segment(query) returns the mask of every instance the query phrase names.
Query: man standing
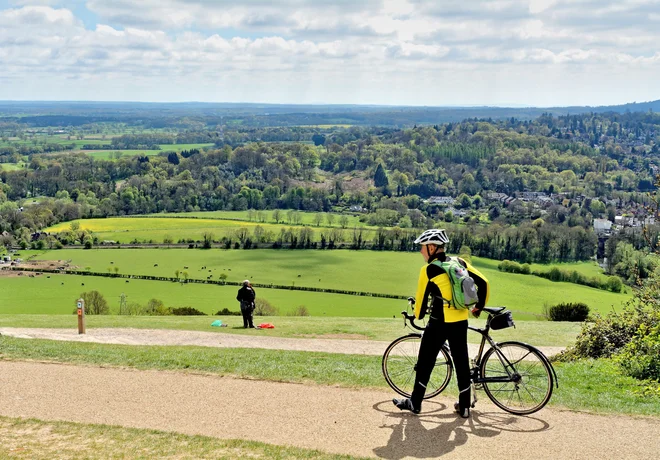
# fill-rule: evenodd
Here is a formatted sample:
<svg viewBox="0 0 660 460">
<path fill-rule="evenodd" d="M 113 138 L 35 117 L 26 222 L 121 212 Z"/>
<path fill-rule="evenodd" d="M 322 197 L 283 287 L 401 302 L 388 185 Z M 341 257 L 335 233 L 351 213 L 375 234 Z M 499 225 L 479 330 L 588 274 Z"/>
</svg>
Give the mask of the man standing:
<svg viewBox="0 0 660 460">
<path fill-rule="evenodd" d="M 255 308 L 255 301 L 256 295 L 249 280 L 244 280 L 243 285 L 239 290 L 236 298 L 240 303 L 240 307 L 244 323 L 244 328 L 256 328 L 253 324 L 253 312 Z"/>
<path fill-rule="evenodd" d="M 445 229 L 430 229 L 421 234 L 414 243 L 421 245 L 421 253 L 426 263 L 420 271 L 415 304 L 415 315 L 417 319 L 422 319 L 430 309 L 430 318 L 424 332 L 420 346 L 416 368 L 416 379 L 411 398 L 392 400 L 399 409 L 419 413 L 428 383 L 440 348 L 448 341 L 455 368 L 460 399 L 454 404 L 455 411 L 463 418 L 468 418 L 470 414 L 470 367 L 467 342 L 468 320 L 469 310 L 477 318 L 489 299 L 489 283 L 482 274 L 463 259 L 458 259 L 459 264 L 468 271 L 476 286 L 478 299 L 472 310 L 455 308 L 452 304 L 452 290 L 449 275 L 441 265 L 450 258 L 445 254 L 445 246 L 450 242 Z"/>
</svg>

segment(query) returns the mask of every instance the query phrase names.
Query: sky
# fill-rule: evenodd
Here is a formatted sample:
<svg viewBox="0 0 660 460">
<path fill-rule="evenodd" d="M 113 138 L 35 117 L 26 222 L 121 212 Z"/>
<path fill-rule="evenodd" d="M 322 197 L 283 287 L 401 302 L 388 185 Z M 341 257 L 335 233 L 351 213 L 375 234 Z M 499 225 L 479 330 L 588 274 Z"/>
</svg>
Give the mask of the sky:
<svg viewBox="0 0 660 460">
<path fill-rule="evenodd" d="M 660 99 L 660 0 L 242 0 L 0 0 L 0 100 L 75 100 L 169 102 L 251 102 L 297 104 L 363 104 L 437 106 L 530 106 L 609 105 Z"/>
</svg>

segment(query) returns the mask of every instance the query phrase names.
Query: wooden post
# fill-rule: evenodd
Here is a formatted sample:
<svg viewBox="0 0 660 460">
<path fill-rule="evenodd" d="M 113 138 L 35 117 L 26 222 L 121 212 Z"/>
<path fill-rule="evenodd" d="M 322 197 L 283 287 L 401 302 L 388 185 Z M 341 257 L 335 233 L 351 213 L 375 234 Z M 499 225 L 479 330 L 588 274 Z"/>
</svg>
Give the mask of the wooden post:
<svg viewBox="0 0 660 460">
<path fill-rule="evenodd" d="M 78 328 L 79 335 L 80 334 L 85 334 L 85 316 L 84 301 L 82 298 L 77 300 L 77 306 Z"/>
</svg>

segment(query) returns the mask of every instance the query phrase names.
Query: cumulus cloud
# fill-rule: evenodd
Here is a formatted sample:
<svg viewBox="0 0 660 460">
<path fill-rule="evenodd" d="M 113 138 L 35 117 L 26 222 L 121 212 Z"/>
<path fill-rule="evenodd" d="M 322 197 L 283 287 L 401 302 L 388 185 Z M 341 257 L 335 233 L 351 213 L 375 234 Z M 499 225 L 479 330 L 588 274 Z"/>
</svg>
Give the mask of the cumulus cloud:
<svg viewBox="0 0 660 460">
<path fill-rule="evenodd" d="M 0 11 L 0 65 L 5 79 L 0 90 L 0 99 L 14 94 L 6 82 L 26 88 L 30 79 L 47 76 L 52 81 L 76 78 L 78 88 L 115 85 L 114 92 L 140 87 L 139 98 L 168 88 L 183 98 L 203 100 L 196 91 L 271 101 L 293 93 L 299 102 L 318 102 L 337 93 L 347 98 L 336 102 L 405 103 L 405 99 L 425 104 L 442 103 L 447 94 L 438 94 L 438 80 L 464 87 L 469 98 L 490 94 L 476 91 L 467 82 L 480 81 L 479 87 L 492 86 L 506 96 L 509 85 L 526 84 L 522 77 L 548 82 L 578 72 L 592 79 L 616 78 L 616 88 L 645 86 L 627 81 L 649 81 L 660 66 L 660 0 L 476 0 L 468 2 L 429 0 L 281 0 L 274 6 L 271 0 L 112 0 L 85 0 L 86 12 L 80 9 L 83 0 L 11 1 L 12 7 Z M 417 98 L 410 88 L 422 91 L 426 83 L 432 90 Z M 489 101 L 467 100 L 463 103 L 484 103 Z M 277 88 L 290 88 L 278 94 Z M 377 94 L 388 94 L 381 101 Z"/>
</svg>

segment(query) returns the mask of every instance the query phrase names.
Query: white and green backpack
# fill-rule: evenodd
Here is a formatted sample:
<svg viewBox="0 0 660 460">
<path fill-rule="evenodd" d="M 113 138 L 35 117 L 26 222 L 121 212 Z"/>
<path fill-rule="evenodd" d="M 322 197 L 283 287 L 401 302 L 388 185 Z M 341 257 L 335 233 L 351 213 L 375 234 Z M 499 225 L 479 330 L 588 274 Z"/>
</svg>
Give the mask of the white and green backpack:
<svg viewBox="0 0 660 460">
<path fill-rule="evenodd" d="M 448 258 L 443 262 L 437 261 L 431 262 L 442 268 L 448 275 L 452 292 L 451 300 L 447 299 L 451 307 L 458 309 L 469 309 L 475 305 L 478 301 L 477 289 L 474 280 L 469 274 L 466 268 L 459 262 L 457 258 Z"/>
</svg>

